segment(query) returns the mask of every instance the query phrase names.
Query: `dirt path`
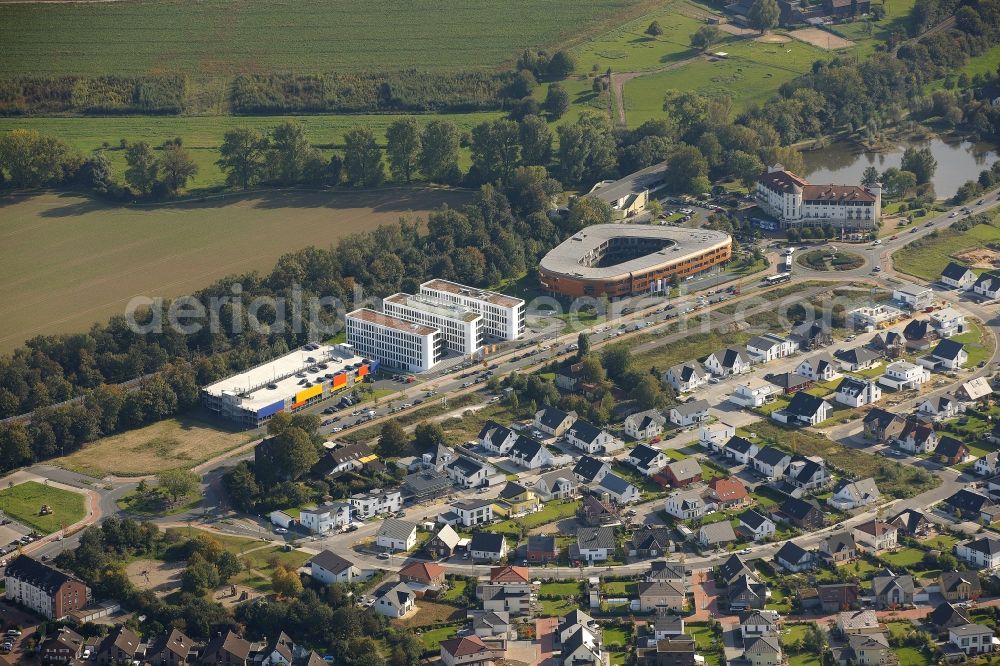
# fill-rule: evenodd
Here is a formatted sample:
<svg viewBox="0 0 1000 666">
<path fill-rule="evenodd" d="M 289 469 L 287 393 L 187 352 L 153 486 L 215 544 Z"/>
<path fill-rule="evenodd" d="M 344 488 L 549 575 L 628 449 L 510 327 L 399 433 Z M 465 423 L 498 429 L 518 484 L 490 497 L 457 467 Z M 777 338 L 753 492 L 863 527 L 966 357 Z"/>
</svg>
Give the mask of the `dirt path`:
<svg viewBox="0 0 1000 666">
<path fill-rule="evenodd" d="M 703 54 L 699 54 L 655 69 L 642 71 L 617 73 L 611 72 L 611 93 L 616 121 L 620 127 L 626 127 L 626 115 L 624 101 L 624 84 L 631 80 L 643 76 L 661 73 L 681 67 L 701 58 Z"/>
</svg>

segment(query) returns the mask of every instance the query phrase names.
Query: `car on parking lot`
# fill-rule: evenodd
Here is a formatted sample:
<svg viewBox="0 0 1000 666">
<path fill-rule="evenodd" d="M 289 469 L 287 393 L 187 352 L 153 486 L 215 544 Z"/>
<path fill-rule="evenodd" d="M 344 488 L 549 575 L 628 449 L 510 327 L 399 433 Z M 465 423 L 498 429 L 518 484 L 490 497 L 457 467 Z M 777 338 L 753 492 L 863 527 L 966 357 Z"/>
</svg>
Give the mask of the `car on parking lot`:
<svg viewBox="0 0 1000 666">
<path fill-rule="evenodd" d="M 275 527 L 273 531 L 277 534 L 284 534 L 288 533 L 288 529 L 281 527 Z"/>
<path fill-rule="evenodd" d="M 378 553 L 377 558 L 381 560 L 387 560 L 390 558 L 390 554 L 387 552 L 382 552 Z"/>
</svg>

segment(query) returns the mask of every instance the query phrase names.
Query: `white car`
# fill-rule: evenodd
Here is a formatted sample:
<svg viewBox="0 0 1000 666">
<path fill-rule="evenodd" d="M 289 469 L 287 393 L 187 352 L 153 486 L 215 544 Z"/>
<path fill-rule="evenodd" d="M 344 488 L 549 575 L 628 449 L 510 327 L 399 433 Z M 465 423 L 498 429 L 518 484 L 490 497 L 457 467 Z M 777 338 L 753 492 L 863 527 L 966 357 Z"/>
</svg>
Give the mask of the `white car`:
<svg viewBox="0 0 1000 666">
<path fill-rule="evenodd" d="M 738 552 L 741 554 L 749 554 L 752 552 L 750 548 L 745 548 L 741 550 Z"/>
<path fill-rule="evenodd" d="M 277 534 L 287 534 L 288 532 L 289 531 L 285 528 L 281 527 L 275 527 L 273 531 Z"/>
<path fill-rule="evenodd" d="M 377 558 L 381 560 L 387 560 L 390 558 L 390 554 L 387 552 L 382 552 L 378 553 Z"/>
</svg>

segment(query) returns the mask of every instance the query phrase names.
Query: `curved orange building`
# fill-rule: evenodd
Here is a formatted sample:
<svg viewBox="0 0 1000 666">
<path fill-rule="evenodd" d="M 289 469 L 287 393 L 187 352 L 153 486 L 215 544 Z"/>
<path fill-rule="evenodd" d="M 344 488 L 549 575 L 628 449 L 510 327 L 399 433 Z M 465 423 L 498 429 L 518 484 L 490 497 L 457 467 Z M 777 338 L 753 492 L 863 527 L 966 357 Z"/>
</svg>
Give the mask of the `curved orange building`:
<svg viewBox="0 0 1000 666">
<path fill-rule="evenodd" d="M 663 226 L 616 224 L 606 224 L 587 227 L 551 250 L 539 263 L 540 285 L 551 294 L 574 297 L 585 296 L 619 297 L 645 293 L 658 288 L 658 281 L 667 282 L 676 275 L 679 280 L 701 273 L 729 260 L 732 252 L 732 238 L 721 231 Z"/>
</svg>

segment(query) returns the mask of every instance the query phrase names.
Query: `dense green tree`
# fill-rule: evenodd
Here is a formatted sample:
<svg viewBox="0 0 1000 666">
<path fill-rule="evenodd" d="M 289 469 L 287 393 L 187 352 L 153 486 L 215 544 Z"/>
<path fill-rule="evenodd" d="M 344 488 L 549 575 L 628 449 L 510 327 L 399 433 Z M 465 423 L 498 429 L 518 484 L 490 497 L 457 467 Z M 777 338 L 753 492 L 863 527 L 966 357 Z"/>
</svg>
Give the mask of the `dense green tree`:
<svg viewBox="0 0 1000 666">
<path fill-rule="evenodd" d="M 422 421 L 414 428 L 414 446 L 420 451 L 431 451 L 435 449 L 440 445 L 446 445 L 447 441 L 442 427 L 439 422 L 429 421 Z"/>
<path fill-rule="evenodd" d="M 879 180 L 879 174 L 877 169 L 873 166 L 867 166 L 864 171 L 861 178 L 861 184 L 866 187 L 874 186 Z"/>
<path fill-rule="evenodd" d="M 409 439 L 404 429 L 396 419 L 391 419 L 382 425 L 377 445 L 377 451 L 382 458 L 395 458 L 400 456 L 406 449 Z"/>
<path fill-rule="evenodd" d="M 452 182 L 454 175 L 458 170 L 459 133 L 457 127 L 449 121 L 443 120 L 437 120 L 429 123 L 425 126 L 421 136 L 421 147 L 419 155 L 419 161 L 420 169 L 426 179 L 433 182 Z"/>
<path fill-rule="evenodd" d="M 554 119 L 558 119 L 562 117 L 570 107 L 570 96 L 561 83 L 552 83 L 548 88 L 543 105 L 543 109 Z"/>
<path fill-rule="evenodd" d="M 624 376 L 630 367 L 632 362 L 631 353 L 627 345 L 622 342 L 607 346 L 601 351 L 601 361 L 609 377 L 614 380 L 617 380 Z"/>
<path fill-rule="evenodd" d="M 930 149 L 926 147 L 920 148 L 910 146 L 904 151 L 901 162 L 900 170 L 913 173 L 916 178 L 917 185 L 929 182 L 933 176 L 937 167 L 937 163 Z"/>
<path fill-rule="evenodd" d="M 171 144 L 162 150 L 158 163 L 158 170 L 168 191 L 174 193 L 186 186 L 188 181 L 198 173 L 198 167 L 188 150 L 175 144 Z"/>
<path fill-rule="evenodd" d="M 740 180 L 742 184 L 746 187 L 748 191 L 752 189 L 757 179 L 765 169 L 764 165 L 756 155 L 745 152 L 741 150 L 735 150 L 730 152 L 726 161 L 731 174 Z"/>
<path fill-rule="evenodd" d="M 584 112 L 574 123 L 561 125 L 557 129 L 559 140 L 558 157 L 562 183 L 569 185 L 580 185 L 595 182 L 614 175 L 617 170 L 617 147 L 610 119 L 605 113 Z"/>
<path fill-rule="evenodd" d="M 25 188 L 60 183 L 75 174 L 81 161 L 80 157 L 72 153 L 64 143 L 52 137 L 44 136 L 35 130 L 15 129 L 0 137 L 0 174 L 7 173 L 7 178 L 14 187 Z"/>
<path fill-rule="evenodd" d="M 99 193 L 107 193 L 113 186 L 115 181 L 114 168 L 105 151 L 101 150 L 86 159 L 81 166 L 79 177 L 81 184 L 85 187 Z"/>
<path fill-rule="evenodd" d="M 415 119 L 411 117 L 406 117 L 390 124 L 386 131 L 387 141 L 387 152 L 390 172 L 395 180 L 409 183 L 412 180 L 418 167 L 421 151 L 421 130 Z"/>
<path fill-rule="evenodd" d="M 595 197 L 578 197 L 569 203 L 569 213 L 563 226 L 565 233 L 572 234 L 587 226 L 595 224 L 610 224 L 613 220 L 613 214 L 608 204 Z"/>
<path fill-rule="evenodd" d="M 267 140 L 256 131 L 246 127 L 230 129 L 224 134 L 223 142 L 220 148 L 220 158 L 216 163 L 226 174 L 226 181 L 229 186 L 247 189 L 258 183 L 264 175 L 266 160 Z"/>
<path fill-rule="evenodd" d="M 584 332 L 580 332 L 578 335 L 577 347 L 577 358 L 581 359 L 587 356 L 590 352 L 591 348 L 590 336 Z"/>
<path fill-rule="evenodd" d="M 666 402 L 666 395 L 659 380 L 648 373 L 643 373 L 634 382 L 630 382 L 631 388 L 628 395 L 643 409 L 654 409 L 663 407 Z"/>
<path fill-rule="evenodd" d="M 126 152 L 125 158 L 128 165 L 124 175 L 127 182 L 142 195 L 148 195 L 157 181 L 157 177 L 160 164 L 149 145 L 145 142 L 138 142 L 130 145 Z"/>
<path fill-rule="evenodd" d="M 572 74 L 576 66 L 576 60 L 574 56 L 565 50 L 560 50 L 553 54 L 549 61 L 547 69 L 549 76 L 555 79 L 563 79 Z"/>
<path fill-rule="evenodd" d="M 176 503 L 180 498 L 185 497 L 191 494 L 197 489 L 200 482 L 200 476 L 191 470 L 180 468 L 162 471 L 157 477 L 158 485 L 171 499 L 171 503 Z"/>
<path fill-rule="evenodd" d="M 526 165 L 547 165 L 552 158 L 552 149 L 553 135 L 547 123 L 537 115 L 529 115 L 522 120 L 519 125 L 519 137 L 521 149 L 522 162 Z"/>
<path fill-rule="evenodd" d="M 682 144 L 673 150 L 667 160 L 667 184 L 670 189 L 678 192 L 699 193 L 705 190 L 705 185 L 707 181 L 708 165 L 704 157 L 698 149 L 692 146 Z"/>
<path fill-rule="evenodd" d="M 305 136 L 304 129 L 301 124 L 293 120 L 286 120 L 275 127 L 272 132 L 270 146 L 273 158 L 272 165 L 275 178 L 280 182 L 286 184 L 297 183 L 303 179 L 306 162 L 311 153 L 311 147 Z"/>
<path fill-rule="evenodd" d="M 359 127 L 348 131 L 344 136 L 345 148 L 344 166 L 347 180 L 352 185 L 363 187 L 371 187 L 380 185 L 384 181 L 385 173 L 381 148 L 378 144 L 372 129 Z"/>
<path fill-rule="evenodd" d="M 663 30 L 658 21 L 654 20 L 649 25 L 645 31 L 645 35 L 646 34 L 653 37 L 657 37 L 663 35 Z"/>
<path fill-rule="evenodd" d="M 722 36 L 721 30 L 717 26 L 711 25 L 706 25 L 700 27 L 696 32 L 691 35 L 690 42 L 693 48 L 701 50 L 705 50 L 709 48 L 720 40 Z"/>
<path fill-rule="evenodd" d="M 505 179 L 520 162 L 520 140 L 518 124 L 506 119 L 498 119 L 482 123 L 473 128 L 471 150 L 473 164 L 484 182 L 491 182 Z"/>
<path fill-rule="evenodd" d="M 780 15 L 780 8 L 775 0 L 754 0 L 748 13 L 748 19 L 751 26 L 759 30 L 762 34 L 777 26 Z"/>
</svg>

